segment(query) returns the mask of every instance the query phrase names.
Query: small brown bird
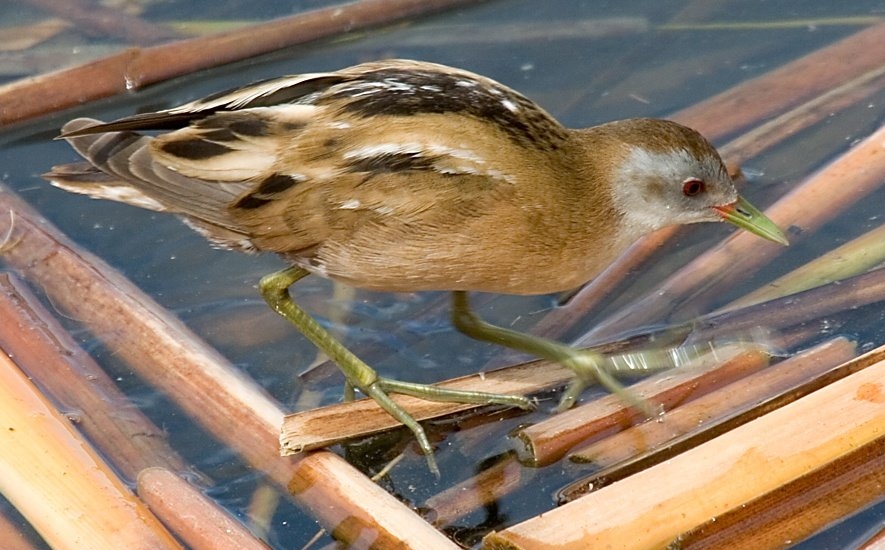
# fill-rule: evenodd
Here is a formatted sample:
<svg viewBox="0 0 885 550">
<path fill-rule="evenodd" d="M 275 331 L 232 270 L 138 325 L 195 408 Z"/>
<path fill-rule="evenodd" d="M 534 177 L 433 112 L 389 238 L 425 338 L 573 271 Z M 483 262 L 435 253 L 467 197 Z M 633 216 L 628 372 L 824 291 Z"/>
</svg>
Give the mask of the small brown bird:
<svg viewBox="0 0 885 550">
<path fill-rule="evenodd" d="M 284 257 L 293 266 L 264 278 L 259 285 L 265 300 L 339 364 L 349 381 L 413 431 L 434 470 L 431 448 L 420 424 L 387 397 L 392 391 L 433 399 L 532 407 L 525 397 L 444 390 L 382 378 L 335 340 L 289 298 L 288 286 L 311 273 L 367 289 L 390 291 L 454 290 L 454 325 L 471 336 L 559 361 L 576 371 L 578 381 L 595 380 L 631 399 L 602 366 L 603 358 L 558 343 L 486 324 L 470 312 L 465 291 L 536 294 L 568 290 L 589 281 L 639 237 L 667 225 L 726 220 L 769 240 L 786 244 L 786 238 L 770 220 L 738 195 L 716 150 L 697 132 L 668 120 L 627 119 L 585 129 L 566 129 L 531 100 L 493 80 L 455 68 L 424 62 L 397 60 L 361 64 L 335 72 L 288 76 L 254 84 L 159 112 L 137 115 L 107 123 L 81 118 L 64 125 L 62 136 L 89 162 L 55 167 L 46 177 L 58 187 L 97 198 L 117 200 L 147 209 L 175 213 L 218 246 L 251 252 L 272 251 Z M 155 137 L 137 132 L 161 130 Z"/>
</svg>

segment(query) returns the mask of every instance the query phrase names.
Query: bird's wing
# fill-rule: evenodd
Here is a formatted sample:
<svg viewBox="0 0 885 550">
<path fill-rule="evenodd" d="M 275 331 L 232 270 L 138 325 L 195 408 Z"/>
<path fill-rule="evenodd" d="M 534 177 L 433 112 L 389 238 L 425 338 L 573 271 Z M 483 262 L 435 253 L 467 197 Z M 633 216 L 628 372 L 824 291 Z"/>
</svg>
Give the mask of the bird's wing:
<svg viewBox="0 0 885 550">
<path fill-rule="evenodd" d="M 88 190 L 81 185 L 85 177 L 69 178 L 59 169 L 48 177 L 66 189 L 149 207 L 159 204 L 162 209 L 182 214 L 203 228 L 221 227 L 224 233 L 213 240 L 224 243 L 234 231 L 238 240 L 228 244 L 240 248 L 244 237 L 254 247 L 282 252 L 312 248 L 335 231 L 383 221 L 392 227 L 434 219 L 423 211 L 442 201 L 457 201 L 457 208 L 448 208 L 448 219 L 436 220 L 435 231 L 459 225 L 461 216 L 478 216 L 499 193 L 510 193 L 538 159 L 567 140 L 566 130 L 529 99 L 485 77 L 435 64 L 406 61 L 361 64 L 342 71 L 285 77 L 251 85 L 155 113 L 138 115 L 108 123 L 81 119 L 64 126 L 62 137 L 101 172 L 126 186 L 110 186 L 105 178 Z M 171 130 L 153 137 L 135 132 L 156 129 Z"/>
</svg>

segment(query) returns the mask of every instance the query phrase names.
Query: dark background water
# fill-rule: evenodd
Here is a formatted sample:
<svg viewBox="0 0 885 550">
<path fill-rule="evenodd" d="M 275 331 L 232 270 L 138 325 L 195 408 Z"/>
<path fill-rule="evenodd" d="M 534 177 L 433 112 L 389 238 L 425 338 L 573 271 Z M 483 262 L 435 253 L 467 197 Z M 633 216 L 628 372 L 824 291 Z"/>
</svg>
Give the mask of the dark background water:
<svg viewBox="0 0 885 550">
<path fill-rule="evenodd" d="M 106 259 L 286 404 L 296 405 L 301 384 L 294 377 L 314 359 L 314 349 L 267 310 L 254 287 L 260 277 L 283 266 L 278 258 L 217 251 L 174 218 L 104 201 L 94 201 L 53 189 L 38 176 L 56 164 L 77 159 L 66 143 L 51 140 L 64 120 L 83 115 L 106 119 L 169 106 L 265 77 L 333 69 L 384 57 L 414 58 L 458 66 L 492 77 L 530 96 L 568 126 L 580 127 L 634 115 L 663 117 L 861 29 L 857 24 L 827 24 L 826 17 L 885 16 L 885 2 L 765 1 L 690 2 L 678 1 L 574 1 L 498 0 L 414 22 L 286 49 L 271 56 L 196 74 L 121 97 L 95 103 L 0 133 L 0 176 L 79 244 Z M 439 294 L 393 295 L 358 291 L 344 323 L 329 322 L 351 344 L 390 350 L 376 365 L 387 377 L 429 382 L 477 371 L 498 350 L 471 341 L 451 330 L 445 310 L 421 313 Z M 173 446 L 216 483 L 207 492 L 236 515 L 245 516 L 251 494 L 262 478 L 180 412 L 177 407 L 135 377 L 72 319 L 64 321 L 156 423 L 166 429 Z M 754 180 L 744 193 L 755 203 L 766 206 L 802 178 L 880 125 L 885 107 L 881 94 L 865 104 L 844 111 L 744 165 Z M 555 465 L 538 471 L 531 487 L 499 502 L 493 519 L 478 513 L 461 521 L 464 532 L 510 524 L 549 508 L 554 490 L 576 475 L 570 465 Z M 332 4 L 328 2 L 231 2 L 158 2 L 146 14 L 156 20 L 269 18 Z M 745 284 L 755 286 L 869 228 L 879 215 L 880 196 L 828 226 L 819 236 L 793 248 L 776 267 L 767 268 Z M 480 310 L 485 319 L 508 326 L 529 327 L 553 305 L 553 296 L 529 298 L 493 297 Z M 275 548 L 300 548 L 317 530 L 315 522 L 283 500 L 272 520 L 270 538 Z M 412 454 L 387 483 L 389 489 L 417 505 L 438 490 L 419 456 Z M 313 277 L 296 285 L 295 296 L 321 319 L 333 315 L 339 305 L 328 282 Z M 882 518 L 881 510 L 873 509 L 801 546 L 808 548 L 836 548 Z M 715 226 L 701 239 L 690 239 L 662 260 L 662 272 L 675 270 L 689 256 L 732 230 Z M 477 467 L 442 448 L 440 455 L 444 478 Z M 759 23 L 739 28 L 663 28 L 667 23 L 748 22 Z M 7 3 L 0 10 L 10 22 L 35 17 L 26 7 Z M 874 327 L 855 335 L 864 343 L 881 343 L 883 331 Z M 339 379 L 326 383 L 323 402 L 339 399 Z M 506 441 L 490 444 L 484 456 L 490 460 L 508 448 Z M 592 32 L 564 34 L 584 21 L 595 21 Z M 810 20 L 804 24 L 775 26 L 771 23 Z"/>
</svg>

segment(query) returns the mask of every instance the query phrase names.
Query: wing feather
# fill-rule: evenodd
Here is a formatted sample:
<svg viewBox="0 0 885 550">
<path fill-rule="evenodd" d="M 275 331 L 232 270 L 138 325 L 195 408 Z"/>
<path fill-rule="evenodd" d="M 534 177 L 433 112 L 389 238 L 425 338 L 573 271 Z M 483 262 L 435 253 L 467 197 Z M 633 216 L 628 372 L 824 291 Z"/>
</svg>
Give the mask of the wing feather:
<svg viewBox="0 0 885 550">
<path fill-rule="evenodd" d="M 64 126 L 62 136 L 98 170 L 86 176 L 60 166 L 49 176 L 57 185 L 87 194 L 179 214 L 217 243 L 232 247 L 273 251 L 307 262 L 323 262 L 332 274 L 335 264 L 369 267 L 367 263 L 344 258 L 347 250 L 360 249 L 371 264 L 393 254 L 385 246 L 399 245 L 408 237 L 431 250 L 441 234 L 470 248 L 469 224 L 519 201 L 498 200 L 519 192 L 517 173 L 532 173 L 534 165 L 545 162 L 550 148 L 557 148 L 567 140 L 566 130 L 527 98 L 495 82 L 472 73 L 428 63 L 405 61 L 387 61 L 360 65 L 334 73 L 317 73 L 279 78 L 201 99 L 175 108 L 105 123 L 88 119 L 78 119 Z M 138 133 L 150 130 L 169 130 L 154 136 Z M 508 158 L 509 173 L 495 160 Z M 341 278 L 354 279 L 356 274 L 338 274 Z"/>
</svg>

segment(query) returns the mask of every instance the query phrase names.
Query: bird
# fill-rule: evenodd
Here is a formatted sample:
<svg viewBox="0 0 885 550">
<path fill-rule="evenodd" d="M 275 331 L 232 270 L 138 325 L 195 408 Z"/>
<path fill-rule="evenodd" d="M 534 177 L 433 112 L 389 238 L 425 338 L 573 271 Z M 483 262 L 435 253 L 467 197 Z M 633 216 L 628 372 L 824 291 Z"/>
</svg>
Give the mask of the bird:
<svg viewBox="0 0 885 550">
<path fill-rule="evenodd" d="M 788 244 L 786 237 L 770 219 L 739 195 L 716 149 L 699 132 L 669 120 L 645 118 L 619 120 L 581 129 L 567 129 L 534 101 L 495 80 L 461 69 L 423 61 L 397 59 L 368 62 L 330 72 L 289 75 L 258 82 L 167 109 L 106 122 L 82 117 L 66 123 L 60 134 L 85 161 L 55 166 L 45 177 L 57 188 L 176 215 L 219 247 L 252 253 L 272 251 L 287 261 L 287 268 L 263 277 L 257 286 L 270 307 L 289 321 L 341 368 L 348 382 L 373 400 L 413 432 L 431 470 L 439 475 L 431 446 L 421 425 L 389 397 L 396 392 L 428 399 L 534 408 L 534 402 L 524 396 L 450 390 L 386 378 L 349 351 L 291 298 L 289 287 L 311 274 L 370 290 L 396 292 L 451 291 L 453 325 L 469 336 L 557 361 L 574 370 L 576 377 L 559 408 L 569 407 L 584 384 L 595 380 L 638 406 L 643 406 L 604 369 L 604 357 L 558 342 L 486 323 L 471 311 L 467 292 L 537 295 L 570 290 L 590 281 L 639 237 L 669 225 L 725 221 L 775 243 Z"/>
</svg>

